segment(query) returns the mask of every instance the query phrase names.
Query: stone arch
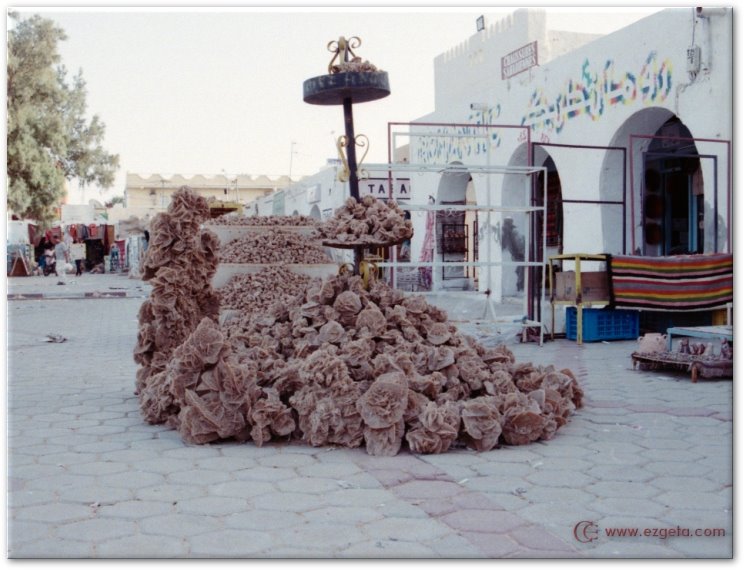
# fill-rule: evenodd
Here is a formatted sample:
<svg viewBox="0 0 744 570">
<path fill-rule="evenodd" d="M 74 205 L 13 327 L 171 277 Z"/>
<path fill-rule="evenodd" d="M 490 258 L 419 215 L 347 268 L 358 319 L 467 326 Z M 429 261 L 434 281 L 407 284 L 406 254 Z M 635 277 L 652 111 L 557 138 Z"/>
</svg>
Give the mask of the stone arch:
<svg viewBox="0 0 744 570">
<path fill-rule="evenodd" d="M 621 253 L 623 243 L 618 243 L 618 236 L 622 236 L 622 224 L 625 223 L 626 235 L 626 252 L 633 254 L 641 254 L 640 247 L 634 252 L 630 252 L 631 232 L 636 231 L 636 246 L 642 245 L 643 235 L 640 211 L 631 212 L 631 175 L 634 179 L 633 184 L 636 194 L 633 198 L 636 205 L 641 204 L 644 169 L 636 165 L 643 165 L 643 155 L 648 149 L 651 139 L 640 140 L 634 144 L 634 149 L 629 148 L 629 135 L 654 135 L 674 114 L 668 109 L 660 107 L 650 107 L 641 110 L 630 116 L 617 130 L 610 141 L 609 146 L 626 148 L 628 152 L 626 166 L 626 218 L 619 220 L 615 209 L 611 207 L 602 207 L 601 214 L 603 233 L 603 251 L 610 253 Z M 599 199 L 609 201 L 622 199 L 622 190 L 618 190 L 618 181 L 622 181 L 622 157 L 620 152 L 608 150 L 603 160 L 599 183 Z M 635 165 L 634 172 L 629 171 L 631 162 Z"/>
<path fill-rule="evenodd" d="M 442 262 L 467 261 L 468 253 L 465 243 L 469 241 L 460 235 L 469 233 L 466 227 L 466 213 L 462 210 L 438 210 L 436 215 L 435 236 L 435 254 Z M 447 169 L 441 173 L 437 189 L 436 200 L 437 205 L 465 205 L 467 201 L 468 186 L 472 183 L 472 178 L 468 169 L 459 160 L 449 164 Z M 469 277 L 472 273 L 466 267 L 445 267 L 433 274 L 433 281 L 435 289 L 467 289 L 471 286 Z"/>
</svg>

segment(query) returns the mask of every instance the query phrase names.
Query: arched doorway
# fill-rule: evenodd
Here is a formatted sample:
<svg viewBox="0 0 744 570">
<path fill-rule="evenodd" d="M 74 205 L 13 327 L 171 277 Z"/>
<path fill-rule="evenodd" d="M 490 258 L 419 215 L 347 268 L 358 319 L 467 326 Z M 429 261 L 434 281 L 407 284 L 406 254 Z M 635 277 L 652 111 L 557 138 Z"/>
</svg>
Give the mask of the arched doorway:
<svg viewBox="0 0 744 570">
<path fill-rule="evenodd" d="M 660 256 L 700 253 L 704 251 L 705 210 L 703 181 L 698 153 L 695 143 L 689 140 L 692 136 L 689 130 L 677 117 L 672 117 L 657 130 L 654 135 L 667 138 L 653 139 L 649 145 L 643 160 L 642 212 L 643 222 L 643 255 Z"/>
<path fill-rule="evenodd" d="M 319 208 L 317 204 L 315 206 L 314 204 L 310 211 L 310 217 L 320 220 L 321 218 L 321 213 Z"/>
<path fill-rule="evenodd" d="M 611 146 L 628 146 L 629 135 L 639 135 L 646 138 L 634 139 L 633 147 L 629 149 L 633 170 L 631 174 L 635 196 L 628 196 L 626 200 L 636 206 L 627 213 L 626 226 L 628 233 L 635 232 L 635 255 L 661 256 L 689 253 L 702 253 L 705 249 L 705 195 L 700 156 L 696 144 L 690 131 L 676 115 L 664 108 L 653 107 L 635 113 L 621 127 L 612 139 Z M 617 153 L 608 152 L 604 160 L 600 185 L 600 197 L 604 200 L 617 199 L 616 179 L 620 176 Z M 616 212 L 604 207 L 602 214 L 605 246 L 604 250 L 611 253 L 617 251 Z M 627 247 L 633 240 L 628 237 Z"/>
<path fill-rule="evenodd" d="M 503 261 L 508 263 L 513 261 L 522 262 L 527 258 L 527 235 L 529 228 L 526 215 L 514 213 L 503 213 L 501 218 L 500 239 Z M 503 178 L 502 194 L 502 205 L 508 207 L 527 207 L 529 203 L 529 197 L 525 184 L 525 179 L 523 175 L 505 174 Z M 505 265 L 501 273 L 502 295 L 508 297 L 520 295 L 524 292 L 525 275 L 524 267 L 516 267 Z M 527 144 L 523 144 L 515 150 L 507 166 L 523 166 L 528 164 L 528 154 L 529 148 Z"/>
<path fill-rule="evenodd" d="M 546 230 L 545 244 L 548 251 L 542 252 L 543 238 L 542 240 L 543 225 L 542 214 L 538 213 L 536 224 L 537 249 L 538 257 L 547 259 L 550 255 L 563 254 L 563 207 L 561 182 L 557 167 L 552 157 L 548 155 L 543 161 L 541 166 L 547 168 L 547 201 L 545 213 L 547 219 L 545 225 Z M 542 206 L 544 201 L 543 183 L 544 179 L 544 173 L 540 172 L 537 177 L 536 206 Z"/>
<path fill-rule="evenodd" d="M 469 226 L 465 211 L 461 209 L 438 210 L 436 214 L 435 236 L 436 240 L 436 252 L 440 261 L 447 262 L 467 261 L 470 255 L 471 246 L 469 238 Z M 469 184 L 472 186 L 472 178 L 468 170 L 459 161 L 451 164 L 441 177 L 438 185 L 436 201 L 438 205 L 462 206 L 466 204 Z M 458 290 L 466 290 L 471 288 L 470 277 L 472 273 L 467 267 L 448 266 L 435 273 L 433 279 L 435 288 Z"/>
<path fill-rule="evenodd" d="M 531 256 L 528 248 L 533 247 L 533 258 L 547 260 L 548 256 L 563 253 L 563 206 L 561 181 L 557 166 L 551 155 L 542 146 L 534 145 L 533 164 L 547 168 L 546 240 L 546 251 L 542 252 L 543 242 L 543 226 L 542 213 L 534 216 L 532 231 L 528 215 L 516 213 L 504 215 L 501 231 L 501 241 L 505 261 L 525 261 Z M 512 174 L 504 177 L 503 206 L 524 207 L 529 205 L 530 197 L 525 191 L 525 176 Z M 517 267 L 513 270 L 507 269 L 503 272 L 502 281 L 504 295 L 513 295 L 523 292 L 525 285 L 525 267 Z M 543 205 L 544 196 L 543 187 L 545 176 L 541 171 L 534 179 L 534 187 L 535 205 L 539 206 Z M 522 166 L 527 163 L 527 154 L 528 148 L 526 144 L 514 151 L 508 166 Z M 530 230 L 533 238 L 528 240 Z"/>
</svg>

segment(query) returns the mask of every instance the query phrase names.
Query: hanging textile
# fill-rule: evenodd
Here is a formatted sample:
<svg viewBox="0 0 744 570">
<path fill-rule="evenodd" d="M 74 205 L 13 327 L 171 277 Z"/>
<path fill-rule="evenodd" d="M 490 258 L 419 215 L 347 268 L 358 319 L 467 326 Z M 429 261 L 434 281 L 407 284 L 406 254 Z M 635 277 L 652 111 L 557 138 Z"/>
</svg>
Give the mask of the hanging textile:
<svg viewBox="0 0 744 570">
<path fill-rule="evenodd" d="M 116 240 L 115 231 L 115 227 L 113 224 L 109 224 L 104 227 L 104 236 L 105 234 L 104 240 L 106 249 L 109 250 L 111 246 L 115 245 Z"/>
<path fill-rule="evenodd" d="M 610 270 L 613 303 L 615 307 L 664 311 L 701 310 L 722 307 L 733 300 L 733 254 L 699 254 L 661 257 L 649 257 L 613 255 L 610 259 Z"/>
</svg>

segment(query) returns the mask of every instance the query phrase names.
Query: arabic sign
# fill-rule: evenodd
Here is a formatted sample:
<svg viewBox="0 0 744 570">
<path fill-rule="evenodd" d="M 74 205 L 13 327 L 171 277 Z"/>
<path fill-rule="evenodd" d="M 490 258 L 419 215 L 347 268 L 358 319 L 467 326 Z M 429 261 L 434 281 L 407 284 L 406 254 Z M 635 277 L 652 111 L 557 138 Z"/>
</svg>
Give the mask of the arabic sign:
<svg viewBox="0 0 744 570">
<path fill-rule="evenodd" d="M 514 76 L 534 66 L 538 66 L 538 60 L 537 41 L 534 41 L 508 54 L 501 59 L 502 79 L 506 79 Z"/>
</svg>

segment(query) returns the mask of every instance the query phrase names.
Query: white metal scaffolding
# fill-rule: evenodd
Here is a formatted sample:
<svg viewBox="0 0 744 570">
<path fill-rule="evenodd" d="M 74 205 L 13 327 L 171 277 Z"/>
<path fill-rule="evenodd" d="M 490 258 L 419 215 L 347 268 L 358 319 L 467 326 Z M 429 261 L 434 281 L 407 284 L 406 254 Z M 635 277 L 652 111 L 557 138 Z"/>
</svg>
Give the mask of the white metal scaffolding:
<svg viewBox="0 0 744 570">
<path fill-rule="evenodd" d="M 470 211 L 486 214 L 486 261 L 440 261 L 435 254 L 431 261 L 415 261 L 399 262 L 396 257 L 396 248 L 392 248 L 391 261 L 376 263 L 379 268 L 390 268 L 394 281 L 399 269 L 429 267 L 434 272 L 447 267 L 462 267 L 485 268 L 486 278 L 485 305 L 475 320 L 492 324 L 499 323 L 521 326 L 524 339 L 528 328 L 540 328 L 540 346 L 543 342 L 544 328 L 541 320 L 528 319 L 531 285 L 525 285 L 523 312 L 518 319 L 499 317 L 494 308 L 490 292 L 494 290 L 494 286 L 491 268 L 503 266 L 510 267 L 539 268 L 539 303 L 542 308 L 545 302 L 545 264 L 544 257 L 546 250 L 547 226 L 546 206 L 547 202 L 547 176 L 545 167 L 502 166 L 470 164 L 436 164 L 383 163 L 364 165 L 364 169 L 379 178 L 381 174 L 390 179 L 394 188 L 401 174 L 407 175 L 428 173 L 486 175 L 485 204 L 429 204 L 398 202 L 400 208 L 411 212 Z M 533 260 L 529 261 L 529 255 L 525 255 L 525 261 L 510 261 L 494 260 L 491 249 L 494 228 L 490 216 L 495 213 L 523 214 L 526 218 L 528 228 L 535 223 L 540 213 L 542 228 L 542 248 Z M 523 176 L 524 206 L 507 206 L 494 199 L 491 178 L 495 175 L 510 175 Z M 540 172 L 545 173 L 542 177 L 542 206 L 532 206 L 532 189 Z M 533 249 L 532 231 L 525 231 L 525 254 Z M 410 186 L 414 196 L 425 196 L 430 193 L 416 187 L 415 179 L 411 179 Z"/>
</svg>

